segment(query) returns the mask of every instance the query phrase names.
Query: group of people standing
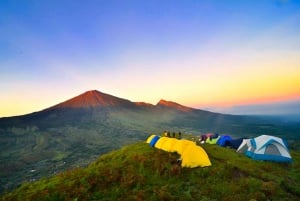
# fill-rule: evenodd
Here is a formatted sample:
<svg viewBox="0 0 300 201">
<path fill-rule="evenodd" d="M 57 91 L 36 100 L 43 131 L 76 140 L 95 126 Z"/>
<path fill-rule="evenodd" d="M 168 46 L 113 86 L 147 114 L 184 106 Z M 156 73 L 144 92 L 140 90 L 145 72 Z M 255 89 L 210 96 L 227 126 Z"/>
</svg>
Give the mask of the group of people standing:
<svg viewBox="0 0 300 201">
<path fill-rule="evenodd" d="M 163 136 L 168 137 L 176 138 L 181 139 L 181 134 L 180 130 L 177 135 L 175 132 L 172 132 L 172 135 L 170 131 L 166 131 L 166 129 L 163 134 Z"/>
</svg>

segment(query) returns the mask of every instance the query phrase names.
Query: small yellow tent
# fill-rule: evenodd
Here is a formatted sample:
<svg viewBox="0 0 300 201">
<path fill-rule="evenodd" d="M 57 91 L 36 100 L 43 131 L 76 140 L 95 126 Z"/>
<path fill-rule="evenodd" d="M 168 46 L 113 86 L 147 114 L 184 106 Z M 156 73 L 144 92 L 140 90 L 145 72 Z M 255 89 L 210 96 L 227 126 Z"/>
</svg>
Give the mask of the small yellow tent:
<svg viewBox="0 0 300 201">
<path fill-rule="evenodd" d="M 211 166 L 211 163 L 205 151 L 202 147 L 198 146 L 194 145 L 196 146 L 189 146 L 185 149 L 181 155 L 182 161 L 182 162 L 181 166 L 184 167 L 194 168 L 195 167 L 202 167 Z"/>
<path fill-rule="evenodd" d="M 146 143 L 148 143 L 148 145 L 151 141 L 156 135 L 152 134 L 151 136 L 147 138 Z"/>
</svg>

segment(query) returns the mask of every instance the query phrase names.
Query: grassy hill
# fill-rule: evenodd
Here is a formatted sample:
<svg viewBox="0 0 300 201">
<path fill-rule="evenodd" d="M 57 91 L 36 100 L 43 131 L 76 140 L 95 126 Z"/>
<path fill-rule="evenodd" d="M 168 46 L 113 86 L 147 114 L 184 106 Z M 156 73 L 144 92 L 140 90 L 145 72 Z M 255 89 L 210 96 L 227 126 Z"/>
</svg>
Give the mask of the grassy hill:
<svg viewBox="0 0 300 201">
<path fill-rule="evenodd" d="M 53 177 L 45 178 L 35 182 L 24 184 L 19 188 L 0 197 L 2 201 L 13 200 L 91 200 L 145 200 L 149 201 L 164 200 L 200 200 L 198 201 L 227 200 L 300 200 L 300 152 L 293 151 L 291 152 L 294 162 L 291 164 L 284 164 L 269 162 L 255 161 L 243 155 L 237 153 L 232 149 L 220 147 L 216 145 L 203 145 L 212 162 L 212 166 L 204 168 L 182 168 L 176 161 L 179 156 L 175 153 L 169 153 L 151 147 L 144 142 L 139 142 L 101 156 L 96 160 L 85 168 L 76 168 L 59 174 Z"/>
</svg>

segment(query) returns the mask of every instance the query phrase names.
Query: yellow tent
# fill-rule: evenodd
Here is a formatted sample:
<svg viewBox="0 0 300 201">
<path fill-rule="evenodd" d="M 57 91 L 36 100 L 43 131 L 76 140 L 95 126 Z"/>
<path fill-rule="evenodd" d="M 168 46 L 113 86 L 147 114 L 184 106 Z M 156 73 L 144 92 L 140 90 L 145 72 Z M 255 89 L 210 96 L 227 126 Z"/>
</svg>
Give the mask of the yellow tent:
<svg viewBox="0 0 300 201">
<path fill-rule="evenodd" d="M 160 137 L 160 138 L 156 143 L 154 146 L 159 149 L 162 149 L 164 145 L 164 143 L 170 138 L 166 137 Z"/>
<path fill-rule="evenodd" d="M 151 136 L 147 138 L 146 143 L 148 143 L 148 145 L 151 141 L 156 135 L 152 134 Z"/>
<path fill-rule="evenodd" d="M 182 154 L 183 152 L 189 145 L 196 146 L 195 142 L 193 142 L 189 140 L 181 139 L 183 140 L 176 140 L 178 141 L 174 144 L 173 149 L 175 151 L 179 154 Z"/>
<path fill-rule="evenodd" d="M 169 152 L 173 152 L 175 151 L 174 148 L 173 149 L 175 142 L 176 144 L 178 140 L 174 138 L 167 138 L 164 142 L 161 147 L 162 150 Z"/>
<path fill-rule="evenodd" d="M 211 163 L 205 151 L 202 147 L 198 146 L 194 145 L 196 146 L 188 146 L 181 155 L 182 161 L 181 166 L 184 167 L 194 168 L 195 167 L 202 167 L 211 166 Z"/>
<path fill-rule="evenodd" d="M 202 147 L 196 145 L 196 143 L 192 141 L 183 139 L 179 140 L 175 138 L 164 137 L 160 137 L 157 141 L 154 146 L 159 149 L 169 152 L 176 152 L 181 155 L 182 162 L 181 165 L 183 167 L 193 168 L 196 167 L 202 167 L 211 166 L 211 163 L 205 151 Z M 155 136 L 155 135 L 151 136 L 146 140 L 150 143 L 151 141 Z"/>
</svg>

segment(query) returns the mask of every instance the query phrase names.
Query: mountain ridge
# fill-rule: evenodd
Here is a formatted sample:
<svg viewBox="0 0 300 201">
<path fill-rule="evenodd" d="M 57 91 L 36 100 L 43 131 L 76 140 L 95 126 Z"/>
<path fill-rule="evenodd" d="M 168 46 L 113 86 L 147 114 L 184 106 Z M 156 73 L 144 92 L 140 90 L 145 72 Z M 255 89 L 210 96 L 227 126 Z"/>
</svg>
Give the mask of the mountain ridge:
<svg viewBox="0 0 300 201">
<path fill-rule="evenodd" d="M 202 110 L 185 106 L 180 104 L 173 101 L 169 101 L 162 99 L 161 99 L 155 105 L 145 102 L 142 101 L 138 102 L 133 102 L 127 99 L 122 98 L 95 90 L 90 90 L 60 103 L 49 108 L 44 109 L 46 110 L 66 108 L 80 108 L 111 107 L 150 107 L 155 108 L 157 107 L 162 108 L 162 107 L 166 108 L 173 109 L 185 112 L 190 112 L 194 110 Z"/>
<path fill-rule="evenodd" d="M 189 107 L 183 105 L 173 101 L 168 101 L 161 98 L 157 104 L 153 104 L 141 101 L 137 102 L 130 101 L 129 99 L 123 98 L 105 93 L 97 90 L 90 90 L 82 93 L 78 95 L 59 103 L 41 110 L 26 114 L 21 115 L 4 117 L 0 117 L 0 119 L 5 119 L 21 117 L 33 115 L 36 115 L 41 112 L 46 112 L 55 110 L 68 109 L 82 109 L 105 108 L 137 108 L 163 108 L 177 110 L 183 112 L 201 111 L 210 112 L 210 111 Z M 210 113 L 215 113 L 214 111 Z"/>
</svg>

